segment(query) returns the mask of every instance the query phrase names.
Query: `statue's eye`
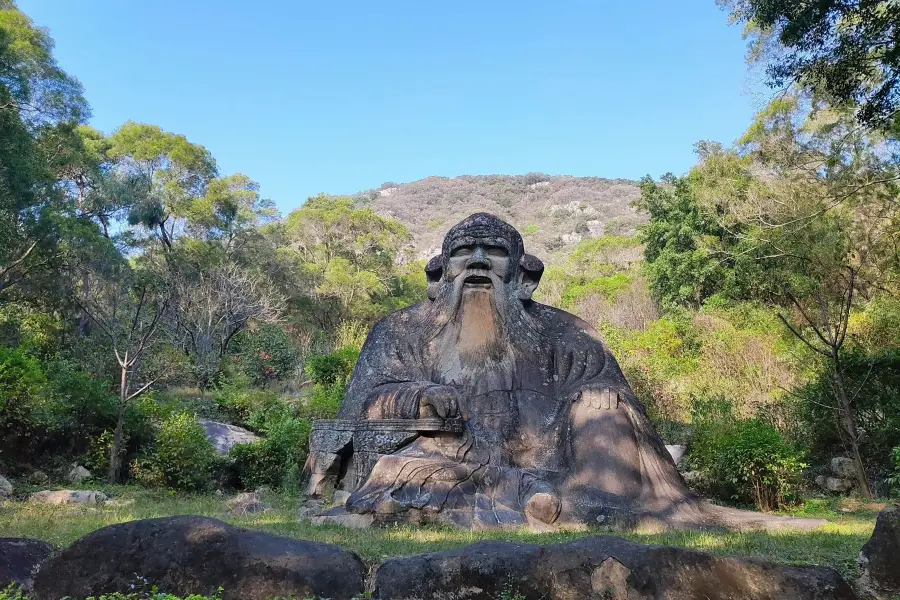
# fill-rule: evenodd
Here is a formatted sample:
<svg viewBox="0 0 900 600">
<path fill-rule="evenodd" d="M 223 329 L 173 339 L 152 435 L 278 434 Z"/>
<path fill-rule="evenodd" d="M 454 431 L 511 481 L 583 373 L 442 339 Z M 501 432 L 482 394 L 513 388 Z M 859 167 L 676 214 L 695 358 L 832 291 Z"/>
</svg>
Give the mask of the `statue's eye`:
<svg viewBox="0 0 900 600">
<path fill-rule="evenodd" d="M 496 257 L 494 258 L 504 257 L 508 257 L 508 253 L 504 248 L 498 247 L 491 247 L 486 250 L 485 254 L 490 257 Z"/>
<path fill-rule="evenodd" d="M 451 257 L 464 257 L 469 256 L 473 254 L 473 248 L 470 246 L 462 246 L 452 251 Z"/>
</svg>

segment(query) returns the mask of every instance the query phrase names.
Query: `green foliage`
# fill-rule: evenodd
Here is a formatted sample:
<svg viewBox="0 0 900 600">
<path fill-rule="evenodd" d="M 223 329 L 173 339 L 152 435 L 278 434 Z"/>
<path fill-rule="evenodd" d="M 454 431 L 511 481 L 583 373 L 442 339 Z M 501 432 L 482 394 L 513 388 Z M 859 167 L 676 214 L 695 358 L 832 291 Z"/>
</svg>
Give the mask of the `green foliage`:
<svg viewBox="0 0 900 600">
<path fill-rule="evenodd" d="M 344 383 L 348 381 L 359 355 L 358 348 L 347 347 L 338 350 L 331 354 L 325 355 L 312 355 L 307 358 L 305 369 L 307 375 L 315 385 L 328 385 Z"/>
<path fill-rule="evenodd" d="M 713 217 L 705 212 L 695 198 L 687 179 L 666 175 L 659 184 L 648 177 L 641 181 L 641 199 L 638 205 L 650 214 L 650 222 L 640 230 L 640 239 L 645 245 L 645 268 L 654 296 L 662 303 L 698 307 L 706 298 L 721 290 L 728 284 L 731 274 L 717 254 L 727 239 L 728 233 L 719 226 Z"/>
<path fill-rule="evenodd" d="M 253 415 L 266 410 L 278 402 L 277 395 L 273 392 L 254 388 L 249 385 L 249 381 L 242 380 L 239 376 L 219 383 L 212 393 L 213 397 L 222 411 L 229 421 L 246 425 L 251 422 Z"/>
<path fill-rule="evenodd" d="M 132 473 L 136 480 L 147 485 L 163 486 L 175 489 L 191 491 L 206 489 L 210 484 L 217 456 L 203 429 L 191 413 L 181 412 L 173 414 L 162 423 L 157 434 L 152 453 L 148 456 L 135 462 Z"/>
<path fill-rule="evenodd" d="M 731 8 L 733 20 L 747 24 L 746 34 L 752 39 L 750 59 L 765 64 L 770 85 L 778 88 L 797 83 L 838 105 L 859 105 L 859 120 L 867 125 L 888 129 L 894 123 L 900 95 L 900 58 L 889 41 L 896 35 L 897 25 L 896 7 L 889 2 L 843 2 L 836 0 L 813 2 L 797 2 L 793 0 L 719 0 L 720 4 Z"/>
<path fill-rule="evenodd" d="M 892 451 L 890 465 L 891 470 L 886 482 L 889 487 L 890 491 L 896 495 L 900 495 L 900 446 L 896 446 Z"/>
<path fill-rule="evenodd" d="M 892 450 L 900 444 L 900 348 L 871 355 L 856 347 L 843 354 L 841 363 L 843 376 L 847 387 L 854 392 L 853 404 L 858 426 L 867 433 L 860 447 L 864 460 L 872 466 L 888 464 Z M 836 413 L 837 400 L 834 395 L 833 378 L 833 366 L 829 364 L 824 367 L 815 379 L 794 392 L 795 407 L 803 424 L 803 436 L 810 447 L 813 456 L 825 460 L 836 450 L 844 447 L 842 432 Z"/>
<path fill-rule="evenodd" d="M 280 401 L 257 408 L 250 416 L 247 424 L 265 437 L 253 443 L 236 445 L 230 453 L 238 479 L 244 489 L 254 489 L 263 485 L 275 488 L 282 486 L 288 481 L 291 472 L 301 468 L 308 451 L 310 424 L 308 419 L 297 414 L 294 408 Z"/>
<path fill-rule="evenodd" d="M 21 350 L 0 347 L 0 427 L 4 430 L 26 430 L 35 429 L 44 424 L 46 417 L 46 406 L 45 399 L 46 377 L 38 361 Z"/>
<path fill-rule="evenodd" d="M 694 419 L 696 430 L 691 452 L 691 460 L 694 466 L 706 472 L 712 493 L 722 498 L 742 502 L 752 502 L 758 509 L 767 511 L 780 508 L 795 499 L 801 472 L 806 466 L 803 462 L 803 452 L 787 442 L 773 426 L 758 419 L 735 419 L 727 402 L 715 400 L 696 403 Z"/>
<path fill-rule="evenodd" d="M 270 382 L 286 378 L 292 374 L 299 361 L 299 353 L 290 338 L 282 327 L 274 325 L 264 325 L 254 330 L 243 332 L 236 342 L 236 351 L 240 354 L 244 368 L 255 384 L 263 386 Z"/>
</svg>

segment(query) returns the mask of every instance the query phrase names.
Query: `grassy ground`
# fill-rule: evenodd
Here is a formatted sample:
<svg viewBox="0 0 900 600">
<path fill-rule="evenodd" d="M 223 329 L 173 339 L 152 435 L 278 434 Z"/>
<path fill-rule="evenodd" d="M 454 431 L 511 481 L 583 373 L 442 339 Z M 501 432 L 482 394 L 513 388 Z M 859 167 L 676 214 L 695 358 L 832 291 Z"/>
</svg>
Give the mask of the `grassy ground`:
<svg viewBox="0 0 900 600">
<path fill-rule="evenodd" d="M 351 530 L 334 526 L 314 526 L 296 518 L 297 501 L 275 497 L 265 499 L 274 506 L 273 510 L 253 516 L 237 517 L 229 515 L 222 498 L 211 496 L 178 496 L 166 492 L 130 487 L 100 488 L 121 503 L 135 501 L 126 505 L 96 507 L 48 506 L 15 501 L 0 505 L 0 537 L 30 537 L 45 540 L 57 546 L 65 546 L 89 532 L 108 525 L 137 519 L 186 514 L 195 514 L 216 517 L 237 525 L 292 537 L 333 543 L 354 550 L 368 561 L 377 562 L 389 557 L 454 548 L 485 539 L 538 543 L 562 542 L 586 535 L 604 533 L 599 531 L 538 534 L 529 532 L 470 532 L 438 527 L 398 527 Z M 792 515 L 827 518 L 828 524 L 814 532 L 744 533 L 675 532 L 663 533 L 616 533 L 637 542 L 686 547 L 723 555 L 763 557 L 782 563 L 825 565 L 834 567 L 850 580 L 859 576 L 856 561 L 859 551 L 871 534 L 878 511 L 883 505 L 868 505 L 850 500 L 820 500 L 809 500 Z"/>
</svg>

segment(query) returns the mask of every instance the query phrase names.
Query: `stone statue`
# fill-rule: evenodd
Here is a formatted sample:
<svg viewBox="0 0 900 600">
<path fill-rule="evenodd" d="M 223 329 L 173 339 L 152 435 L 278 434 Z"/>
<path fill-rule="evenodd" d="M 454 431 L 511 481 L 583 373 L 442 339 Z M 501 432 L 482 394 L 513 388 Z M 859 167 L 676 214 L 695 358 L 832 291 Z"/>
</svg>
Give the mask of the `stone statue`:
<svg viewBox="0 0 900 600">
<path fill-rule="evenodd" d="M 489 214 L 476 213 L 449 229 L 440 254 L 427 263 L 428 300 L 388 316 L 375 326 L 364 345 L 337 420 L 315 424 L 307 467 L 310 493 L 317 494 L 332 486 L 350 493 L 345 505 L 331 512 L 371 515 L 378 521 L 450 522 L 468 529 L 528 525 L 538 528 L 601 523 L 633 525 L 650 519 L 667 525 L 746 524 L 770 525 L 777 518 L 709 506 L 691 495 L 616 361 L 596 331 L 578 317 L 531 300 L 543 272 L 543 262 L 524 251 L 522 238 L 512 226 Z"/>
</svg>

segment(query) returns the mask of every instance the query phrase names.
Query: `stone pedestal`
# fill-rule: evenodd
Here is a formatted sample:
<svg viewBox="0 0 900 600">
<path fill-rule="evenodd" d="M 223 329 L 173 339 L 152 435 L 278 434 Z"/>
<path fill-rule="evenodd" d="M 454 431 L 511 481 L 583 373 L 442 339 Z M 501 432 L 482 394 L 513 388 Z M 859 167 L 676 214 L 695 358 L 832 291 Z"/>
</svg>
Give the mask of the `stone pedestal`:
<svg viewBox="0 0 900 600">
<path fill-rule="evenodd" d="M 343 420 L 339 419 L 314 421 L 310 437 L 310 449 L 303 473 L 308 476 L 307 493 L 313 497 L 320 497 L 335 489 L 353 491 L 365 481 L 378 459 L 385 455 L 394 453 L 411 442 L 424 432 L 439 432 L 462 433 L 464 425 L 459 419 L 444 420 L 434 418 L 426 419 Z"/>
</svg>

